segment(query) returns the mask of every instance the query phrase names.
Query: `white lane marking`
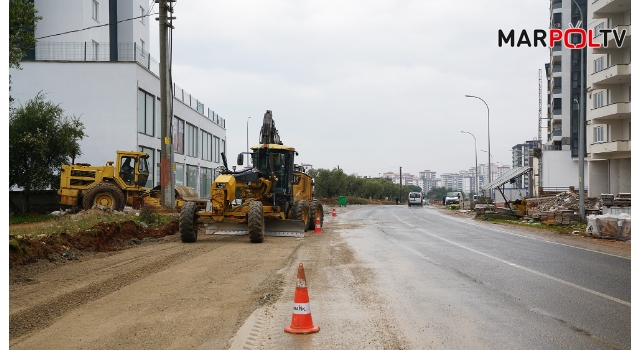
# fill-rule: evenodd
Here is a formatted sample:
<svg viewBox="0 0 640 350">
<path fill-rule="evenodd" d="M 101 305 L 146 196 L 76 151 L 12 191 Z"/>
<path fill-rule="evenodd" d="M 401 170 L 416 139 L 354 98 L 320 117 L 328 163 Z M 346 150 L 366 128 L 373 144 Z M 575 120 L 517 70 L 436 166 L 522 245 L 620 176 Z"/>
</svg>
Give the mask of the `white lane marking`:
<svg viewBox="0 0 640 350">
<path fill-rule="evenodd" d="M 460 244 L 433 234 L 421 228 L 417 228 L 400 218 L 393 212 L 392 214 L 400 221 L 407 225 L 425 233 L 431 236 L 456 246 L 508 265 L 551 280 L 555 281 L 580 290 L 615 302 L 627 306 L 631 307 L 631 303 L 593 290 L 552 276 L 543 273 L 517 264 L 491 255 L 465 246 Z"/>
<path fill-rule="evenodd" d="M 627 257 L 619 255 L 608 253 L 590 249 L 552 241 L 529 236 L 495 228 L 494 227 L 486 226 L 475 223 L 461 219 L 452 217 L 436 212 L 438 216 L 462 223 L 464 223 L 481 228 L 512 235 L 533 240 L 540 241 L 544 242 L 558 245 L 591 252 L 610 256 L 624 259 L 631 260 L 631 257 Z"/>
</svg>

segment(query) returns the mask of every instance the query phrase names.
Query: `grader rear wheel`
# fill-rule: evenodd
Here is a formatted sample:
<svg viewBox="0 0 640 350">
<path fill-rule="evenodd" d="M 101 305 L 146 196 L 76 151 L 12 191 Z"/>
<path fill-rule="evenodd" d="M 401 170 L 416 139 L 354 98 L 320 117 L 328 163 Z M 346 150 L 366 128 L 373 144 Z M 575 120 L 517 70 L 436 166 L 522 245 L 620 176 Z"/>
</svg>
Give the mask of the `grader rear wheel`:
<svg viewBox="0 0 640 350">
<path fill-rule="evenodd" d="M 180 213 L 179 224 L 179 229 L 181 236 L 181 241 L 187 243 L 196 242 L 198 233 L 197 229 L 196 216 L 197 208 L 196 203 L 192 202 L 188 202 L 183 205 Z"/>
<path fill-rule="evenodd" d="M 263 207 L 262 203 L 258 201 L 254 201 L 249 204 L 248 217 L 248 227 L 250 242 L 253 243 L 261 243 L 264 241 L 264 237 L 265 225 Z"/>
<path fill-rule="evenodd" d="M 309 230 L 314 229 L 315 229 L 315 224 L 317 216 L 321 217 L 320 218 L 320 225 L 322 228 L 323 222 L 323 218 L 324 216 L 322 203 L 321 203 L 316 199 L 314 199 L 309 205 L 309 221 L 308 228 Z"/>
</svg>

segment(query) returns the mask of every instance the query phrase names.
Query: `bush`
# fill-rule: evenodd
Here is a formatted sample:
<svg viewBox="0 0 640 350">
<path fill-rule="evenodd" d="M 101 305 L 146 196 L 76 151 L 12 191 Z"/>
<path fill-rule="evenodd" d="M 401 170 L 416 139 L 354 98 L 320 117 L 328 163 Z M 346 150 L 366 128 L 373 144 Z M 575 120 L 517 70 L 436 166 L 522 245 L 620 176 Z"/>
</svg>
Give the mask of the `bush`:
<svg viewBox="0 0 640 350">
<path fill-rule="evenodd" d="M 150 206 L 145 206 L 140 209 L 139 216 L 135 217 L 138 224 L 142 222 L 151 227 L 155 227 L 167 224 L 173 220 L 161 214 L 155 212 Z"/>
</svg>

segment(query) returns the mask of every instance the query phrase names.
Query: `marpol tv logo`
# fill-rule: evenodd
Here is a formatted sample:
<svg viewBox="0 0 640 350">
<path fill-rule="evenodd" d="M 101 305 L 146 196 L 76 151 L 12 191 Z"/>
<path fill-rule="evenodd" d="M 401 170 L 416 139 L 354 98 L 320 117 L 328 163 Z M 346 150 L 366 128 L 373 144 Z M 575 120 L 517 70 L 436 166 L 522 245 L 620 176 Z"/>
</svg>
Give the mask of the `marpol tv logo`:
<svg viewBox="0 0 640 350">
<path fill-rule="evenodd" d="M 627 29 L 617 30 L 619 29 L 599 29 L 598 32 L 604 36 L 602 44 L 594 42 L 594 30 L 590 29 L 586 30 L 579 27 L 581 23 L 579 21 L 576 28 L 569 22 L 569 28 L 564 30 L 554 28 L 546 30 L 540 29 L 534 29 L 532 38 L 526 30 L 522 30 L 516 43 L 515 32 L 512 28 L 507 34 L 502 29 L 498 30 L 498 46 L 508 45 L 512 47 L 531 46 L 537 47 L 540 46 L 553 48 L 556 44 L 561 44 L 570 49 L 581 49 L 587 46 L 590 48 L 598 48 L 602 47 L 607 48 L 609 39 L 613 37 L 615 44 L 619 49 L 623 44 L 627 33 Z M 549 41 L 549 45 L 547 45 L 547 37 Z"/>
</svg>

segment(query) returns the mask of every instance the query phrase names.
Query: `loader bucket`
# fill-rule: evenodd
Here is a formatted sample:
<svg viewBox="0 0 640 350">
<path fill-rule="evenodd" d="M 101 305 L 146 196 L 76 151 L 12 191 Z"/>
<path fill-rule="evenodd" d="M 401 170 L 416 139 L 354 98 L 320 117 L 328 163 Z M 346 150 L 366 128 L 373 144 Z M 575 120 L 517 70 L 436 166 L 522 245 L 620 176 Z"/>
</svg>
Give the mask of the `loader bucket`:
<svg viewBox="0 0 640 350">
<path fill-rule="evenodd" d="M 272 236 L 299 237 L 304 237 L 305 226 L 302 220 L 291 220 L 271 219 L 265 218 L 265 236 Z M 218 223 L 214 223 L 206 225 L 206 234 L 212 234 L 243 235 L 248 234 L 247 223 L 219 222 Z"/>
</svg>

